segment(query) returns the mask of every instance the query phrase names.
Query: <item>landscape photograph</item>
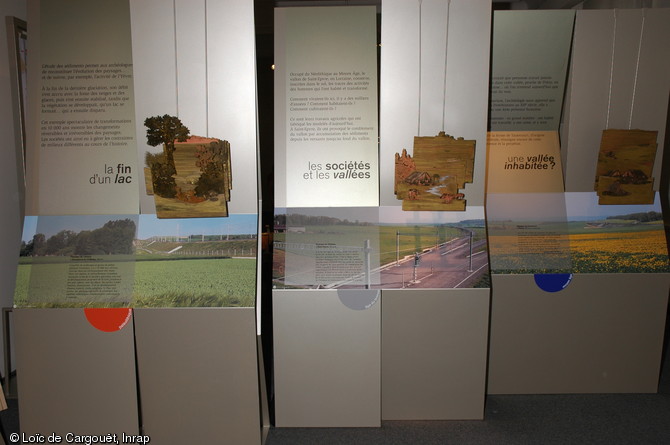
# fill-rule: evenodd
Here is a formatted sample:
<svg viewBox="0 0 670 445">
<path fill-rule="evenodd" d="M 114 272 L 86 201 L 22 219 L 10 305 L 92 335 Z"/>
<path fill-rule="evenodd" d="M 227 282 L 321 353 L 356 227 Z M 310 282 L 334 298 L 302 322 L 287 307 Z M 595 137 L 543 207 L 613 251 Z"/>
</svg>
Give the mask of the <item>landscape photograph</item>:
<svg viewBox="0 0 670 445">
<path fill-rule="evenodd" d="M 566 193 L 563 221 L 559 218 L 529 219 L 520 214 L 515 218 L 490 218 L 488 227 L 490 238 L 492 273 L 536 274 L 542 273 L 670 273 L 667 244 L 658 193 L 652 205 L 599 205 L 597 193 Z"/>
<path fill-rule="evenodd" d="M 257 215 L 231 215 L 226 218 L 161 219 L 153 215 L 144 214 L 129 217 L 102 215 L 53 216 L 27 217 L 21 246 L 14 304 L 19 307 L 254 307 L 256 293 Z"/>
<path fill-rule="evenodd" d="M 491 272 L 502 274 L 568 273 L 571 269 L 571 260 L 569 248 L 569 231 L 565 199 L 565 193 L 503 193 L 487 194 L 486 208 L 488 236 L 491 261 Z"/>
<path fill-rule="evenodd" d="M 483 207 L 474 207 L 463 213 L 423 212 L 405 212 L 398 206 L 370 209 L 365 215 L 356 213 L 355 208 L 320 209 L 318 214 L 306 214 L 308 209 L 291 209 L 275 215 L 273 282 L 275 288 L 369 288 L 373 289 L 418 288 L 489 287 L 488 257 Z"/>
<path fill-rule="evenodd" d="M 255 214 L 233 214 L 226 218 L 196 218 L 169 220 L 143 214 L 140 218 L 138 236 L 135 242 L 135 268 L 133 294 L 133 307 L 254 307 L 256 290 L 257 218 Z"/>
<path fill-rule="evenodd" d="M 659 196 L 657 192 L 653 205 L 598 205 L 595 193 L 566 193 L 566 207 L 568 212 L 570 247 L 573 273 L 666 273 L 670 271 L 666 238 Z"/>
<path fill-rule="evenodd" d="M 69 215 L 65 216 L 26 216 L 19 255 L 14 303 L 17 307 L 109 307 L 128 305 L 132 298 L 134 266 L 134 241 L 137 231 L 137 215 Z"/>
</svg>

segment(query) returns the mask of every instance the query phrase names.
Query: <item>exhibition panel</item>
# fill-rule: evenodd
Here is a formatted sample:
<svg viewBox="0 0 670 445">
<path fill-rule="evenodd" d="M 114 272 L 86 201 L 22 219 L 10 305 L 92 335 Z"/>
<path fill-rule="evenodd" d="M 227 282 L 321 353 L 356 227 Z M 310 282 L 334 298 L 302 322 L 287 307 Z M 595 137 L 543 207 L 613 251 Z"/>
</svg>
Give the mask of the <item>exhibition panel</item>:
<svg viewBox="0 0 670 445">
<path fill-rule="evenodd" d="M 379 291 L 368 290 L 376 281 L 379 267 L 377 109 L 377 40 L 375 7 L 296 8 L 275 8 L 275 209 L 272 304 L 273 310 L 275 421 L 276 426 L 380 426 L 380 316 Z"/>
<path fill-rule="evenodd" d="M 529 141 L 536 141 L 539 131 L 516 135 L 512 131 L 492 133 L 489 149 L 489 194 L 487 198 L 487 215 L 492 261 L 492 294 L 488 393 L 496 394 L 631 392 L 656 392 L 666 314 L 670 268 L 661 205 L 657 189 L 667 112 L 668 72 L 668 9 L 632 10 L 576 11 L 570 66 L 561 133 L 561 155 L 544 149 L 535 153 L 516 153 Z M 546 189 L 554 171 L 544 161 L 563 162 L 565 193 L 561 181 Z M 534 11 L 495 13 L 494 30 L 497 20 L 532 20 Z M 522 38 L 523 27 L 507 29 L 508 38 Z M 507 58 L 507 53 L 497 53 L 495 44 L 493 58 Z M 516 184 L 516 190 L 502 182 L 506 177 Z M 521 115 L 521 119 L 534 114 L 528 108 Z M 549 122 L 541 130 L 556 130 Z M 546 11 L 548 15 L 566 12 Z"/>
<path fill-rule="evenodd" d="M 180 364 L 201 364 L 211 372 L 200 375 L 198 382 L 208 389 L 213 416 L 237 418 L 224 428 L 232 443 L 260 443 L 260 408 L 256 316 L 256 302 L 259 243 L 255 63 L 253 2 L 248 0 L 171 1 L 34 1 L 29 1 L 29 19 L 34 26 L 30 56 L 36 70 L 29 72 L 31 99 L 28 122 L 27 209 L 14 305 L 26 309 L 17 312 L 16 326 L 23 334 L 16 349 L 31 347 L 28 339 L 47 335 L 44 325 L 26 322 L 37 308 L 65 333 L 76 329 L 77 339 L 66 346 L 79 351 L 81 343 L 101 355 L 125 352 L 129 361 L 95 369 L 96 377 L 76 381 L 61 376 L 78 363 L 58 362 L 64 369 L 42 374 L 38 386 L 55 385 L 68 392 L 89 393 L 100 406 L 120 396 L 116 387 L 99 382 L 126 379 L 131 406 L 118 419 L 130 417 L 157 438 L 168 431 L 160 422 L 174 426 L 186 422 L 197 426 L 204 442 L 219 442 L 223 431 L 207 429 L 200 410 L 179 411 L 179 423 L 167 421 L 162 397 L 172 388 L 188 388 L 196 371 L 176 368 L 165 361 L 174 354 L 179 343 L 166 338 L 179 338 L 185 345 Z M 32 417 L 33 391 L 22 388 L 41 364 L 32 351 L 20 350 L 21 402 L 30 429 L 45 434 L 58 430 L 45 415 Z M 78 418 L 80 401 L 45 391 L 39 402 L 71 418 Z M 58 307 L 72 308 L 90 328 L 81 329 L 59 315 Z M 185 438 L 172 433 L 160 443 L 183 443 Z M 73 426 L 71 431 L 89 431 L 101 422 L 92 422 L 85 428 Z M 232 353 L 221 355 L 221 345 L 231 343 Z M 133 432 L 126 426 L 120 429 L 98 427 L 103 431 Z M 152 317 L 173 321 L 160 324 L 160 336 Z M 201 333 L 197 328 L 218 332 L 226 338 Z M 135 320 L 132 308 L 147 308 L 139 317 Z M 187 401 L 186 395 L 177 392 L 171 400 Z M 122 334 L 127 341 L 120 345 L 111 341 Z M 201 393 L 185 392 L 202 402 Z"/>
<path fill-rule="evenodd" d="M 384 419 L 449 419 L 482 418 L 485 380 L 489 295 L 488 258 L 483 206 L 484 188 L 490 5 L 486 1 L 442 1 L 405 2 L 384 0 L 381 13 L 380 146 L 372 145 L 373 161 L 367 161 L 368 149 L 357 149 L 356 157 L 339 162 L 351 135 L 360 142 L 369 138 L 358 134 L 357 121 L 376 121 L 376 110 L 364 96 L 364 86 L 373 95 L 371 69 L 357 67 L 376 63 L 374 8 L 277 8 L 275 18 L 275 190 L 273 292 L 276 426 L 376 426 Z M 468 313 L 471 324 L 446 327 L 431 316 Z M 300 94 L 328 97 L 331 109 L 319 109 L 319 103 L 299 100 Z M 457 349 L 440 335 L 426 333 L 431 326 L 438 332 L 467 339 Z M 402 385 L 402 374 L 430 376 L 415 385 Z M 341 90 L 350 91 L 351 101 L 341 105 L 331 96 Z M 446 345 L 451 349 L 450 364 L 433 358 Z M 329 72 L 344 76 L 350 69 L 360 74 L 355 79 L 329 79 Z M 455 387 L 453 378 L 461 375 L 468 368 L 468 384 Z M 389 289 L 404 289 L 393 293 L 388 316 L 383 302 Z M 331 118 L 328 127 L 310 122 L 323 116 Z M 379 392 L 379 374 L 389 377 L 389 384 Z M 359 182 L 341 186 L 341 168 L 346 181 L 356 177 Z M 427 366 L 420 371 L 408 362 L 414 359 Z M 341 117 L 347 123 L 343 131 L 333 126 Z M 403 308 L 417 316 L 401 317 Z M 352 335 L 370 340 L 350 342 Z M 408 396 L 408 388 L 418 389 L 414 397 Z M 322 183 L 329 186 L 327 193 L 319 191 Z M 368 177 L 376 184 L 374 188 L 366 186 Z M 355 418 L 350 409 L 344 406 L 357 406 Z M 434 399 L 424 407 L 420 401 Z M 348 43 L 356 37 L 363 43 Z M 363 23 L 362 15 L 372 15 Z M 416 335 L 406 337 L 407 329 Z"/>
<path fill-rule="evenodd" d="M 670 29 L 667 25 L 670 20 L 670 11 L 666 8 L 655 9 L 611 10 L 591 10 L 577 11 L 570 77 L 569 119 L 566 123 L 568 135 L 563 142 L 567 157 L 565 178 L 567 191 L 592 191 L 602 131 L 608 129 L 636 129 L 658 132 L 657 141 L 659 148 L 664 146 L 668 103 L 667 96 L 670 86 Z M 662 160 L 662 150 L 657 150 L 653 166 L 654 190 L 658 190 Z"/>
<path fill-rule="evenodd" d="M 403 222 L 408 225 L 397 229 L 399 244 L 418 228 L 429 230 L 425 223 L 433 216 L 433 230 L 452 228 L 463 232 L 449 234 L 446 239 L 418 249 L 416 274 L 398 286 L 382 286 L 382 419 L 482 419 L 486 383 L 486 360 L 490 296 L 488 268 L 488 246 L 485 234 L 484 203 L 491 9 L 488 1 L 432 1 L 414 2 L 383 0 L 382 5 L 380 108 L 380 183 L 383 221 Z M 400 276 L 401 264 L 388 267 L 385 273 Z"/>
<path fill-rule="evenodd" d="M 275 8 L 275 106 L 275 206 L 280 207 L 346 207 L 378 205 L 377 94 L 377 65 L 376 16 L 374 7 L 334 8 Z"/>
<path fill-rule="evenodd" d="M 394 155 L 405 149 L 411 154 L 415 136 L 429 137 L 436 136 L 441 131 L 456 138 L 476 141 L 473 170 L 473 182 L 466 184 L 464 194 L 469 204 L 483 206 L 486 162 L 485 150 L 490 48 L 491 4 L 487 1 L 433 0 L 423 1 L 383 0 L 382 7 L 380 90 L 380 203 L 384 206 L 400 205 L 394 193 Z"/>
<path fill-rule="evenodd" d="M 571 10 L 560 11 L 539 10 L 535 11 L 496 11 L 493 22 L 491 84 L 491 109 L 489 126 L 491 131 L 558 131 L 561 121 L 561 111 L 570 53 L 575 12 Z"/>
<path fill-rule="evenodd" d="M 25 200 L 20 182 L 16 200 L 25 204 L 14 295 L 5 313 L 13 328 L 22 431 L 36 439 L 49 436 L 129 438 L 124 442 L 262 444 L 272 415 L 276 427 L 381 427 L 386 420 L 483 420 L 486 394 L 649 393 L 657 392 L 670 287 L 666 204 L 668 104 L 670 86 L 670 8 L 594 10 L 499 10 L 488 0 L 378 0 L 365 5 L 277 2 L 266 10 L 272 41 L 258 29 L 262 8 L 258 0 L 25 0 L 30 37 L 13 51 L 30 55 L 11 64 L 15 103 L 25 79 Z M 270 69 L 272 77 L 259 100 L 255 78 Z M 275 199 L 260 215 L 261 183 Z M 256 56 L 274 46 L 274 59 Z"/>
</svg>

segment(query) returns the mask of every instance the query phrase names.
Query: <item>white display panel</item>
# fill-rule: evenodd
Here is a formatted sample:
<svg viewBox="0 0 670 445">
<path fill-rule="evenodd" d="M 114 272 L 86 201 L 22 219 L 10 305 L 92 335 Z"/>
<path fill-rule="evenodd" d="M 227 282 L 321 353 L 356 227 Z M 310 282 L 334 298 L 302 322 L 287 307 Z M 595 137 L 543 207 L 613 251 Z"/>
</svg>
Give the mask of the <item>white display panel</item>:
<svg viewBox="0 0 670 445">
<path fill-rule="evenodd" d="M 38 70 L 30 74 L 29 89 L 40 93 L 31 98 L 32 112 L 28 121 L 29 143 L 27 148 L 28 178 L 26 214 L 58 215 L 67 214 L 130 214 L 138 211 L 136 152 L 133 100 L 133 72 L 130 33 L 130 11 L 127 3 L 107 0 L 97 1 L 55 1 L 33 3 L 40 16 L 40 33 L 31 52 L 31 65 Z"/>
<path fill-rule="evenodd" d="M 280 8 L 275 10 L 275 203 L 276 207 L 331 207 L 378 206 L 378 154 L 376 13 L 374 7 L 332 7 L 328 8 Z"/>
<path fill-rule="evenodd" d="M 116 333 L 102 332 L 89 324 L 82 309 L 17 309 L 14 313 L 17 374 L 21 375 L 19 386 L 21 430 L 26 435 L 25 444 L 29 436 L 40 434 L 45 438 L 54 433 L 61 436 L 61 443 L 66 443 L 65 434 L 102 436 L 115 433 L 120 443 L 123 434 L 135 436 L 140 433 L 140 428 L 134 347 L 134 327 L 132 321 Z"/>
<path fill-rule="evenodd" d="M 547 130 L 558 131 L 561 118 L 561 112 L 575 12 L 571 10 L 563 11 L 496 11 L 493 21 L 490 130 L 495 131 L 538 131 Z"/>
</svg>

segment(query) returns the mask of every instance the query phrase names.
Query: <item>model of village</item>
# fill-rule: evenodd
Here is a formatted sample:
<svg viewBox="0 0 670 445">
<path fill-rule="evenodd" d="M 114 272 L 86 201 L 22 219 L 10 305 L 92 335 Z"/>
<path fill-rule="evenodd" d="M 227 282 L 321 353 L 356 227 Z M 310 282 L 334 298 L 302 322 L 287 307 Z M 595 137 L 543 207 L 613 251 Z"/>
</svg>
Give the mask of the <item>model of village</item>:
<svg viewBox="0 0 670 445">
<path fill-rule="evenodd" d="M 397 198 L 402 200 L 402 209 L 409 211 L 438 211 L 442 210 L 463 211 L 466 205 L 465 196 L 460 190 L 464 188 L 466 182 L 472 182 L 474 165 L 475 141 L 454 138 L 441 131 L 436 137 L 414 137 L 413 155 L 409 155 L 404 148 L 401 154 L 395 153 L 395 181 L 394 192 Z"/>
<path fill-rule="evenodd" d="M 189 130 L 177 117 L 166 115 L 146 118 L 144 124 L 147 129 L 147 144 L 151 146 L 162 145 L 163 151 L 158 153 L 147 152 L 145 158 L 145 181 L 147 194 L 154 196 L 157 217 L 162 218 L 223 217 L 228 216 L 227 204 L 230 199 L 230 191 L 232 187 L 232 177 L 230 151 L 230 145 L 228 141 L 191 135 Z"/>
<path fill-rule="evenodd" d="M 654 196 L 652 172 L 657 150 L 657 131 L 608 129 L 603 131 L 597 165 L 595 188 L 599 197 L 599 204 L 603 205 L 630 204 L 653 204 Z"/>
</svg>

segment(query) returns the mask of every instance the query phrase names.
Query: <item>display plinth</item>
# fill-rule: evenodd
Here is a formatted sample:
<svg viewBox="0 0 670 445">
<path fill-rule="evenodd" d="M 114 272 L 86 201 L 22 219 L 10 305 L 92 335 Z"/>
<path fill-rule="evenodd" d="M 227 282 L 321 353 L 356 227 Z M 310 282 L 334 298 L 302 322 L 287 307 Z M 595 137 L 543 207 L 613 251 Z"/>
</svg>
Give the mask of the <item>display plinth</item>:
<svg viewBox="0 0 670 445">
<path fill-rule="evenodd" d="M 492 275 L 492 287 L 495 291 L 491 308 L 491 337 L 489 361 L 488 390 L 490 394 L 580 393 L 653 393 L 657 391 L 668 297 L 669 274 L 583 274 L 576 276 L 566 288 L 556 293 L 545 292 L 535 285 L 533 275 Z"/>
<path fill-rule="evenodd" d="M 488 289 L 412 290 L 383 290 L 382 298 L 382 420 L 433 420 L 482 419 L 484 412 L 490 293 Z"/>
<path fill-rule="evenodd" d="M 340 299 L 337 291 L 319 290 L 305 290 L 291 291 L 273 291 L 274 335 L 274 345 L 275 427 L 381 427 L 380 398 L 380 377 L 381 305 L 378 301 L 367 309 L 357 310 L 346 306 Z"/>
<path fill-rule="evenodd" d="M 117 332 L 102 332 L 89 324 L 82 309 L 14 309 L 14 315 L 16 360 L 21 431 L 27 434 L 41 434 L 47 437 L 53 433 L 63 436 L 69 432 L 79 435 L 91 435 L 120 434 L 139 435 L 139 424 L 132 320 Z"/>
<path fill-rule="evenodd" d="M 176 309 L 136 309 L 135 314 L 137 361 L 144 433 L 150 436 L 153 442 L 163 444 L 206 443 L 229 444 L 261 444 L 260 404 L 256 341 L 255 308 L 180 308 Z"/>
</svg>

